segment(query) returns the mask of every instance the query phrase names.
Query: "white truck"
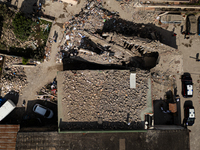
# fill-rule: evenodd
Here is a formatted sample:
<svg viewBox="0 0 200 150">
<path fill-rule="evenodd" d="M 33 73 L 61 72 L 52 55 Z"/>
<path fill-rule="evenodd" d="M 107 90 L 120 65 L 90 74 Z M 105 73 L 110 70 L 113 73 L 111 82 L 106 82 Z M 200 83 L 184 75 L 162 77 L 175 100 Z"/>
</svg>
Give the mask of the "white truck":
<svg viewBox="0 0 200 150">
<path fill-rule="evenodd" d="M 7 115 L 13 111 L 16 106 L 11 100 L 7 100 L 0 108 L 0 121 L 4 119 Z"/>
</svg>

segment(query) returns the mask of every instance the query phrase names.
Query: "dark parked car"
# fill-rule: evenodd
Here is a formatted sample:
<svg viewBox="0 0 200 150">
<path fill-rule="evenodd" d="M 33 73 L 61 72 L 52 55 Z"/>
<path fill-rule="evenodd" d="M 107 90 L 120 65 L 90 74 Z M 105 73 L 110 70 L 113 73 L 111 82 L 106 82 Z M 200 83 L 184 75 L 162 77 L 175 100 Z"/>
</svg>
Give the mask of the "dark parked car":
<svg viewBox="0 0 200 150">
<path fill-rule="evenodd" d="M 185 115 L 185 124 L 188 126 L 192 126 L 194 124 L 195 120 L 195 111 L 193 106 L 189 106 L 185 107 L 185 111 L 184 109 Z"/>
<path fill-rule="evenodd" d="M 188 97 L 192 97 L 193 95 L 193 84 L 192 79 L 190 75 L 191 74 L 186 74 L 182 75 L 182 79 L 181 77 L 182 83 L 182 93 L 183 97 L 187 98 Z"/>
<path fill-rule="evenodd" d="M 186 23 L 186 34 L 191 35 L 193 35 L 197 33 L 197 20 L 195 16 L 196 15 L 191 14 L 187 16 Z"/>
<path fill-rule="evenodd" d="M 200 16 L 198 19 L 198 34 L 200 37 Z"/>
</svg>

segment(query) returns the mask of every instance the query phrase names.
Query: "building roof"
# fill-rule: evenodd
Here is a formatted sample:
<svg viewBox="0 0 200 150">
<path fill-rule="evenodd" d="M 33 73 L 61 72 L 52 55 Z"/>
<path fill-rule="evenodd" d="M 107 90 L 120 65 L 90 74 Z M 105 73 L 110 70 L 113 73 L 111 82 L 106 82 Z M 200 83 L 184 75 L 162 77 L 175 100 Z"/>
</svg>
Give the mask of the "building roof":
<svg viewBox="0 0 200 150">
<path fill-rule="evenodd" d="M 167 130 L 169 131 L 161 130 L 149 130 L 146 132 L 122 133 L 86 133 L 82 134 L 78 133 L 67 133 L 47 132 L 19 132 L 17 137 L 17 141 L 16 150 L 38 149 L 53 150 L 57 149 L 61 150 L 72 149 L 76 150 L 99 149 L 119 150 L 130 149 L 134 149 L 138 150 L 142 149 L 149 150 L 167 150 L 171 149 L 176 150 L 189 150 L 189 134 L 188 130 Z"/>
<path fill-rule="evenodd" d="M 132 123 L 134 122 L 136 126 L 141 128 L 140 124 L 141 120 L 141 112 L 146 106 L 146 100 L 147 96 L 148 86 L 147 80 L 150 74 L 146 71 L 140 71 L 142 70 L 136 72 L 136 88 L 130 88 L 130 70 L 79 70 L 77 71 L 69 71 L 59 72 L 58 75 L 58 121 L 66 122 L 70 127 L 67 128 L 76 127 L 77 129 L 83 125 L 85 126 L 89 126 L 88 129 L 92 129 L 91 126 L 95 125 L 98 121 L 101 122 L 107 123 L 106 127 L 107 126 L 112 125 L 116 127 L 124 124 L 129 122 Z M 88 127 L 84 127 L 85 130 Z"/>
<path fill-rule="evenodd" d="M 18 126 L 20 125 L 0 125 L 0 149 L 15 150 L 16 145 L 16 141 L 17 133 L 18 132 L 20 127 Z"/>
</svg>

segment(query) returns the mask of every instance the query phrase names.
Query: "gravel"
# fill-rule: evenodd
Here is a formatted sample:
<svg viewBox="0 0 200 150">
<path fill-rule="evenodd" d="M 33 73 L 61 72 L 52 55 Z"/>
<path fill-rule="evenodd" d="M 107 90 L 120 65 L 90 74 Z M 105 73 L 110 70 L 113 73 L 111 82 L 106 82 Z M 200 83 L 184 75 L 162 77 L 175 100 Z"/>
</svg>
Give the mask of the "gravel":
<svg viewBox="0 0 200 150">
<path fill-rule="evenodd" d="M 102 118 L 103 122 L 118 123 L 118 125 L 121 123 L 131 123 L 132 128 L 136 128 L 141 127 L 141 121 L 140 114 L 141 110 L 146 107 L 146 100 L 147 96 L 148 86 L 147 80 L 150 75 L 150 73 L 146 71 L 138 70 L 137 73 L 136 89 L 130 89 L 130 71 L 126 70 L 97 70 L 95 71 L 85 70 L 83 71 L 74 71 L 76 72 L 68 71 L 64 72 L 64 76 L 63 89 L 65 97 L 62 100 L 62 106 L 64 109 L 64 120 L 68 122 L 74 123 L 81 122 L 85 122 L 89 123 L 98 121 L 98 118 Z M 135 127 L 135 122 L 137 124 Z"/>
</svg>

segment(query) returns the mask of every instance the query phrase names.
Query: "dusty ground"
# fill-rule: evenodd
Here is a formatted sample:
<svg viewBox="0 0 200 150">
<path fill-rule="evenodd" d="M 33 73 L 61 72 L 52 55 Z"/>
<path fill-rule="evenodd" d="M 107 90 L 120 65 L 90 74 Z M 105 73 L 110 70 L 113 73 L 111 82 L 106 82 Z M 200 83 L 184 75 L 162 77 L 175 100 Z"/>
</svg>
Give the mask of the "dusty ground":
<svg viewBox="0 0 200 150">
<path fill-rule="evenodd" d="M 179 50 L 181 50 L 183 54 L 183 70 L 184 72 L 188 72 L 191 74 L 193 81 L 194 85 L 193 86 L 194 93 L 192 98 L 183 98 L 181 94 L 181 89 L 182 89 L 181 85 L 181 81 L 180 79 L 181 75 L 179 74 L 176 75 L 177 80 L 178 93 L 181 97 L 181 117 L 183 121 L 184 115 L 184 110 L 183 108 L 185 101 L 190 100 L 193 102 L 193 105 L 195 109 L 195 119 L 196 117 L 195 124 L 192 126 L 187 128 L 191 130 L 190 137 L 190 148 L 193 150 L 198 150 L 200 146 L 199 139 L 200 141 L 199 131 L 200 133 L 199 125 L 200 127 L 200 112 L 199 105 L 200 107 L 199 94 L 199 84 L 197 81 L 199 80 L 200 76 L 199 62 L 196 62 L 196 60 L 192 58 L 190 58 L 190 56 L 195 57 L 197 52 L 198 54 L 199 52 L 200 41 L 200 37 L 197 35 L 196 35 L 194 36 L 188 40 L 181 38 L 183 39 L 180 39 L 181 42 L 179 46 Z M 191 42 L 191 47 L 187 47 L 183 44 L 181 43 L 185 43 L 190 44 Z"/>
<path fill-rule="evenodd" d="M 51 50 L 50 59 L 49 61 L 43 63 L 36 66 L 37 67 L 29 68 L 25 68 L 25 69 L 27 76 L 27 80 L 28 84 L 26 88 L 23 91 L 23 95 L 20 95 L 19 98 L 18 106 L 21 106 L 23 101 L 23 100 L 30 101 L 28 100 L 33 100 L 37 98 L 37 94 L 36 92 L 49 82 L 52 82 L 55 77 L 56 77 L 57 73 L 57 71 L 61 71 L 63 68 L 64 67 L 60 64 L 56 64 L 56 55 L 58 51 L 59 42 L 62 38 L 63 33 L 62 35 L 63 30 L 59 24 L 61 21 L 62 23 L 69 19 L 66 18 L 63 20 L 59 18 L 57 18 L 56 21 L 52 27 L 49 38 L 50 37 L 53 38 L 54 31 L 58 32 L 58 36 L 57 43 L 53 42 Z M 61 9 L 57 9 L 50 11 L 56 13 L 55 17 L 57 17 L 61 14 L 64 13 L 67 15 L 69 14 L 65 12 Z M 77 13 L 79 12 L 82 5 L 82 3 L 80 3 L 80 4 L 71 8 L 73 13 Z M 52 6 L 54 8 L 60 8 L 60 5 L 64 5 L 61 3 L 53 3 Z M 48 9 L 51 10 L 51 7 Z M 71 12 L 69 11 L 68 11 L 69 13 Z"/>
<path fill-rule="evenodd" d="M 36 95 L 36 91 L 42 87 L 49 82 L 52 82 L 53 80 L 56 76 L 58 70 L 62 70 L 62 65 L 58 64 L 55 63 L 55 58 L 58 48 L 57 49 L 58 43 L 54 43 L 53 45 L 52 43 L 51 59 L 48 61 L 38 65 L 36 67 L 30 68 L 25 68 L 25 69 L 27 76 L 27 80 L 28 84 L 26 88 L 23 91 L 23 95 L 20 95 L 18 105 L 20 106 L 22 105 L 22 101 L 24 100 L 28 101 L 29 100 L 33 100 L 37 98 Z M 53 26 L 51 31 L 57 30 L 59 33 L 59 27 L 57 26 Z M 51 32 L 50 34 L 52 34 Z"/>
<path fill-rule="evenodd" d="M 194 150 L 198 150 L 200 146 L 199 139 L 200 141 L 200 137 L 198 133 L 200 132 L 199 126 L 200 122 L 199 117 L 199 111 L 200 111 L 199 107 L 200 103 L 199 98 L 199 85 L 198 81 L 200 77 L 200 73 L 199 64 L 195 59 L 197 53 L 199 53 L 200 39 L 198 35 L 191 36 L 190 39 L 184 39 L 184 35 L 181 34 L 181 26 L 176 26 L 174 32 L 177 34 L 176 39 L 177 47 L 178 45 L 177 52 L 180 54 L 175 57 L 171 55 L 168 56 L 168 59 L 172 59 L 171 60 L 168 67 L 163 65 L 163 69 L 160 65 L 163 64 L 162 58 L 159 65 L 155 67 L 162 71 L 165 70 L 172 75 L 175 75 L 177 89 L 177 93 L 180 97 L 181 120 L 182 122 L 184 118 L 184 107 L 185 101 L 190 100 L 193 102 L 193 105 L 195 109 L 195 119 L 196 117 L 195 124 L 187 128 L 191 130 L 190 137 L 190 149 Z M 181 93 L 182 87 L 181 80 L 181 76 L 184 72 L 188 72 L 191 74 L 193 81 L 194 85 L 193 86 L 194 93 L 192 98 L 183 98 Z M 158 91 L 158 97 L 164 95 L 165 93 L 168 89 L 166 88 L 161 88 L 163 92 L 161 95 Z M 174 27 L 175 26 L 171 25 L 167 29 L 172 31 Z M 185 25 L 184 21 L 181 25 Z M 163 84 L 160 84 L 160 88 L 161 86 Z M 168 88 L 170 89 L 170 85 Z"/>
</svg>

